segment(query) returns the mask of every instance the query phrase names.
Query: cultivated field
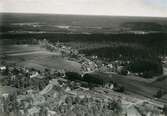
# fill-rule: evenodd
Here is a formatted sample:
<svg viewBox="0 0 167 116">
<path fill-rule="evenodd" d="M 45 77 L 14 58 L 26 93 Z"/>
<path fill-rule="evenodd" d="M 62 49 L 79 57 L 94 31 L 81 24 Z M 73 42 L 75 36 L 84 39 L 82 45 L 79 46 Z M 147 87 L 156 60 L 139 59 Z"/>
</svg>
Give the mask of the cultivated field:
<svg viewBox="0 0 167 116">
<path fill-rule="evenodd" d="M 8 46 L 3 46 L 0 52 L 1 60 L 2 60 L 5 55 L 5 61 L 9 62 L 10 63 L 17 63 L 17 64 L 25 67 L 34 68 L 41 70 L 44 70 L 45 68 L 54 69 L 63 69 L 67 71 L 75 71 L 80 72 L 80 64 L 73 61 L 70 61 L 61 57 L 59 54 L 60 53 L 54 53 L 46 51 L 44 48 L 41 48 L 37 45 L 9 45 L 11 46 L 6 45 Z"/>
</svg>

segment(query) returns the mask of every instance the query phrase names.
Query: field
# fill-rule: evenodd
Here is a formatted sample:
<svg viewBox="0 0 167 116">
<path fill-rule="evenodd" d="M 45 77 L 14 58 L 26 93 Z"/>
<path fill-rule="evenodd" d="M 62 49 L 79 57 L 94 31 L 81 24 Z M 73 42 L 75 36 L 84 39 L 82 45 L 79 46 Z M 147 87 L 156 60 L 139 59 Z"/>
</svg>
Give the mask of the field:
<svg viewBox="0 0 167 116">
<path fill-rule="evenodd" d="M 42 48 L 41 48 L 37 45 L 11 45 L 7 45 L 2 47 L 4 48 L 0 50 L 2 50 L 0 55 L 6 57 L 5 60 L 9 63 L 15 63 L 22 66 L 31 68 L 35 68 L 39 70 L 44 70 L 45 68 L 54 69 L 63 69 L 67 71 L 81 72 L 80 71 L 80 64 L 73 61 L 70 61 L 61 57 L 58 53 L 53 53 L 49 52 Z"/>
</svg>

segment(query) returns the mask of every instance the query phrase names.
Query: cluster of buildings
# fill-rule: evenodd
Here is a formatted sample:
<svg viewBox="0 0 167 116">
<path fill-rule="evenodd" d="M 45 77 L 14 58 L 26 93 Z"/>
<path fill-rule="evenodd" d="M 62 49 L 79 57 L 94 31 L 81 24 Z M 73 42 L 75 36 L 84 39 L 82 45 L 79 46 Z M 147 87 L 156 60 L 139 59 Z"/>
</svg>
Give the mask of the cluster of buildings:
<svg viewBox="0 0 167 116">
<path fill-rule="evenodd" d="M 108 112 L 108 115 L 112 113 L 112 107 L 110 110 L 109 102 L 106 102 L 97 98 L 93 97 L 90 95 L 83 95 L 79 94 L 74 90 L 80 88 L 80 84 L 78 83 L 70 82 L 67 80 L 62 78 L 63 76 L 62 74 L 61 76 L 53 79 L 50 79 L 48 84 L 41 90 L 39 90 L 31 88 L 22 88 L 23 91 L 18 92 L 14 94 L 9 93 L 5 93 L 1 95 L 0 104 L 0 112 L 5 113 L 3 112 L 7 113 L 3 116 L 7 115 L 12 116 L 66 116 L 70 116 L 79 115 L 83 116 L 88 115 L 95 115 L 99 113 L 100 113 L 99 109 L 101 109 L 101 115 L 103 110 L 105 111 L 102 113 Z M 16 77 L 16 80 L 19 74 L 25 74 L 29 74 L 29 79 L 40 78 L 40 79 L 44 79 L 44 77 L 42 78 L 41 77 L 39 72 L 34 70 L 28 70 L 28 69 L 17 66 L 18 67 L 8 66 L 1 66 L 0 70 L 2 74 L 5 70 L 8 70 L 8 73 L 6 73 L 6 77 L 7 76 L 11 75 Z M 17 75 L 12 73 L 14 70 L 15 74 L 17 71 Z"/>
<path fill-rule="evenodd" d="M 81 86 L 81 84 L 77 82 L 72 81 L 68 81 L 65 77 L 64 79 L 64 73 L 60 71 L 55 71 L 54 74 L 54 78 L 50 78 L 47 83 L 41 90 L 32 88 L 25 88 L 21 86 L 17 88 L 21 88 L 20 87 L 25 91 L 23 91 L 19 94 L 15 94 L 5 93 L 1 95 L 1 108 L 0 108 L 2 112 L 10 112 L 10 110 L 15 111 L 16 116 L 22 116 L 26 115 L 31 116 L 41 116 L 42 114 L 46 114 L 42 116 L 48 116 L 67 115 L 71 110 L 69 111 L 70 107 L 76 109 L 72 112 L 72 116 L 73 115 L 77 112 L 83 111 L 81 115 L 85 115 L 88 111 L 89 113 L 88 109 L 93 110 L 91 108 L 95 107 L 94 111 L 90 111 L 91 112 L 95 112 L 102 113 L 103 110 L 108 113 L 108 115 L 113 113 L 114 108 L 108 104 L 113 105 L 112 100 L 108 100 L 109 102 L 104 102 L 106 99 L 100 96 L 94 95 L 93 96 L 92 91 L 87 88 Z M 24 80 L 24 77 L 31 79 L 38 79 L 45 80 L 45 76 L 50 75 L 48 70 L 42 73 L 43 72 L 38 72 L 37 70 L 24 68 L 24 67 L 15 66 L 11 66 L 7 65 L 9 66 L 1 66 L 0 69 L 1 74 L 7 70 L 8 70 L 7 76 L 10 77 L 11 80 L 18 81 L 18 75 L 20 75 L 23 80 L 20 84 L 21 85 L 25 85 L 21 83 L 27 82 L 27 80 Z M 129 110 L 132 110 L 139 113 L 136 107 L 139 107 L 142 111 L 144 106 L 135 105 L 129 106 L 128 110 L 125 104 L 125 108 L 124 107 L 122 108 L 126 111 L 123 112 L 124 115 L 128 113 L 130 114 L 133 113 Z M 113 89 L 113 85 L 105 85 L 104 88 L 108 88 Z M 74 107 L 80 107 L 80 106 L 85 109 L 85 113 L 84 112 L 84 111 L 80 109 L 79 111 Z M 156 113 L 163 113 L 155 107 L 157 111 Z M 15 96 L 15 100 L 9 101 L 12 99 L 11 96 Z M 9 102 L 13 105 L 7 105 L 4 103 L 7 103 Z M 91 105 L 93 104 L 96 106 L 88 106 Z M 34 83 L 37 85 L 38 87 L 38 83 Z M 80 93 L 77 93 L 79 89 Z M 124 105 L 120 104 L 120 106 L 124 106 Z M 101 109 L 104 107 L 106 109 Z M 91 114 L 94 115 L 98 115 L 96 114 Z"/>
<path fill-rule="evenodd" d="M 86 115 L 91 116 L 97 116 L 97 115 L 108 116 L 115 113 L 116 114 L 121 113 L 121 106 L 119 106 L 119 102 L 117 108 L 116 106 L 117 102 L 111 99 L 103 98 L 99 96 L 93 95 L 93 96 L 88 92 L 82 93 L 83 90 L 76 84 L 74 85 L 71 81 L 70 84 L 67 80 L 59 78 L 60 79 L 54 79 L 50 80 L 49 84 L 42 90 L 38 92 L 32 90 L 31 92 L 29 89 L 28 93 L 22 95 L 18 95 L 17 98 L 17 102 L 19 107 L 19 111 L 17 112 L 17 116 L 45 116 L 73 116 L 77 115 L 84 116 Z M 71 85 L 76 86 L 74 90 L 70 85 Z M 76 92 L 79 91 L 81 92 Z"/>
<path fill-rule="evenodd" d="M 47 83 L 42 89 L 26 88 L 22 88 L 23 91 L 18 92 L 14 94 L 9 93 L 5 93 L 0 96 L 0 112 L 7 113 L 3 116 L 9 115 L 10 116 L 78 116 L 76 115 L 84 116 L 88 115 L 89 116 L 108 116 L 112 115 L 125 116 L 141 116 L 146 114 L 149 115 L 159 115 L 164 116 L 162 109 L 159 109 L 153 105 L 147 104 L 135 104 L 128 102 L 123 101 L 117 97 L 106 96 L 103 94 L 99 94 L 94 91 L 84 87 L 82 87 L 81 83 L 67 80 L 64 76 L 64 74 L 58 71 L 55 71 L 55 78 L 50 78 Z M 34 78 L 45 80 L 45 76 L 50 75 L 48 71 L 43 72 L 39 72 L 33 69 L 29 69 L 17 66 L 1 66 L 0 69 L 1 75 L 5 70 L 9 70 L 8 76 L 14 75 L 17 71 L 16 80 L 18 75 L 23 74 L 28 74 L 29 79 L 36 79 Z M 106 88 L 111 88 L 109 87 L 103 87 Z"/>
<path fill-rule="evenodd" d="M 84 55 L 79 53 L 78 50 L 74 49 L 70 48 L 72 47 L 67 46 L 63 43 L 59 42 L 57 42 L 53 45 L 48 42 L 48 41 L 44 39 L 43 41 L 39 41 L 39 43 L 42 47 L 43 46 L 51 51 L 57 52 L 64 57 L 68 58 L 70 60 L 75 61 L 81 64 L 81 69 L 83 73 L 86 72 L 92 72 L 97 70 L 97 68 L 98 68 L 96 63 L 89 59 Z"/>
<path fill-rule="evenodd" d="M 46 39 L 43 40 L 38 42 L 40 45 L 41 46 L 49 50 L 50 51 L 58 53 L 63 56 L 74 56 L 78 54 L 79 52 L 76 50 L 71 48 L 71 47 L 63 45 L 65 44 L 61 42 L 56 42 L 54 45 L 49 43 Z"/>
<path fill-rule="evenodd" d="M 97 66 L 98 71 L 103 72 L 107 72 L 105 73 L 110 72 L 121 74 L 122 74 L 123 71 L 126 71 L 126 74 L 130 74 L 130 70 L 129 72 L 126 68 L 126 65 L 130 63 L 129 61 L 125 61 L 119 60 L 111 61 L 99 60 L 101 59 L 96 56 L 92 56 L 90 57 L 91 61 L 93 61 Z"/>
<path fill-rule="evenodd" d="M 81 54 L 77 51 L 79 50 L 73 49 L 71 47 L 67 46 L 63 43 L 59 42 L 57 42 L 53 45 L 48 42 L 48 41 L 44 39 L 45 40 L 39 41 L 39 42 L 41 46 L 43 46 L 51 51 L 57 52 L 61 53 L 59 54 L 69 59 L 70 60 L 75 61 L 81 64 L 81 69 L 83 73 L 89 72 L 93 72 L 98 70 L 102 70 L 102 67 L 106 67 L 105 65 L 101 63 L 102 62 L 98 60 L 97 56 L 94 56 L 90 58 L 87 57 L 83 54 Z M 110 64 L 105 70 L 109 69 L 110 71 L 110 69 L 113 70 L 113 65 L 112 68 Z"/>
<path fill-rule="evenodd" d="M 75 61 L 81 64 L 81 69 L 83 73 L 89 72 L 93 72 L 98 70 L 98 67 L 96 63 L 87 57 L 83 54 L 81 54 L 77 51 L 79 50 L 73 49 L 70 47 L 63 44 L 63 43 L 58 42 L 54 45 L 60 52 L 61 50 L 62 56 L 68 57 L 67 58 L 70 60 Z"/>
</svg>

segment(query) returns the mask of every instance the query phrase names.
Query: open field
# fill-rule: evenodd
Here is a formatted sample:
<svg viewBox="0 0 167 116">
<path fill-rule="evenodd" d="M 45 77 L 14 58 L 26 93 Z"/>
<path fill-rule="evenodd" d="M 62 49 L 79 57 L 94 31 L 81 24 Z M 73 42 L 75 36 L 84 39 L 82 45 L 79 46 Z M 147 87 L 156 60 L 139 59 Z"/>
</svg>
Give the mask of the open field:
<svg viewBox="0 0 167 116">
<path fill-rule="evenodd" d="M 32 52 L 36 52 L 34 51 L 38 52 L 36 51 L 40 52 L 38 51 L 43 51 L 45 50 L 41 48 L 36 46 L 37 45 L 28 45 L 24 44 L 26 45 L 2 45 L 0 51 L 0 55 L 3 54 L 8 54 L 6 55 L 11 54 L 23 53 Z"/>
<path fill-rule="evenodd" d="M 45 68 L 54 69 L 63 69 L 67 71 L 75 71 L 80 72 L 80 64 L 73 61 L 68 61 L 68 60 L 61 57 L 58 53 L 54 53 L 46 51 L 45 49 L 41 48 L 37 45 L 17 45 L 12 46 L 13 45 L 9 46 L 3 46 L 3 49 L 0 55 L 1 56 L 5 55 L 6 56 L 5 60 L 10 63 L 17 63 L 17 64 L 25 67 L 34 68 L 41 70 L 44 70 Z"/>
</svg>

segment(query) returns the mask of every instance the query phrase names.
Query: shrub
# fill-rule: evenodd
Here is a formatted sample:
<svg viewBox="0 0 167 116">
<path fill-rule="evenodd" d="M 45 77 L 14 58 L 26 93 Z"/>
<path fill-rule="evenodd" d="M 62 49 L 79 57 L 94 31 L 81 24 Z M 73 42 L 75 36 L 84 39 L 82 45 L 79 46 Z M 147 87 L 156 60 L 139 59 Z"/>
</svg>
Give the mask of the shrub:
<svg viewBox="0 0 167 116">
<path fill-rule="evenodd" d="M 72 81 L 78 80 L 82 80 L 82 79 L 81 75 L 75 72 L 66 72 L 65 74 L 67 79 L 71 80 Z"/>
</svg>

